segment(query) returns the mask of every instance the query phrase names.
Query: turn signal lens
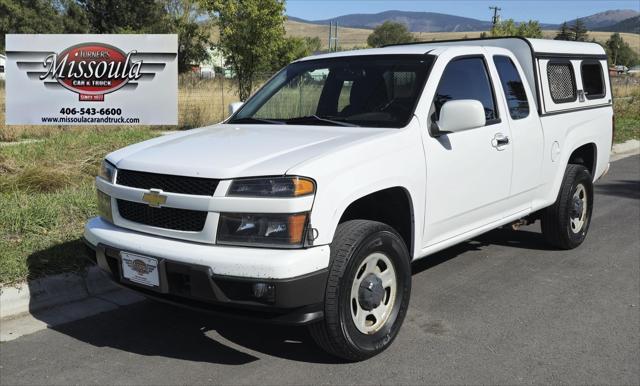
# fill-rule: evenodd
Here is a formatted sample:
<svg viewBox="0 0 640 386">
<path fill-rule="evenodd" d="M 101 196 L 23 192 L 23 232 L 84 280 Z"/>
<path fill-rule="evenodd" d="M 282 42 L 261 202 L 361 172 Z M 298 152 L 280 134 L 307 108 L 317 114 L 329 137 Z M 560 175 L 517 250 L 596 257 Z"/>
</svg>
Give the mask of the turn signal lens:
<svg viewBox="0 0 640 386">
<path fill-rule="evenodd" d="M 99 190 L 97 190 L 97 194 L 98 214 L 104 219 L 113 224 L 112 210 L 111 201 L 111 197 Z"/>
<path fill-rule="evenodd" d="M 307 216 L 306 214 L 296 214 L 288 217 L 288 224 L 289 242 L 292 244 L 302 244 L 306 222 Z"/>
<path fill-rule="evenodd" d="M 232 182 L 227 194 L 227 196 L 252 197 L 271 197 L 275 198 L 298 197 L 313 194 L 315 191 L 315 183 L 310 179 L 302 177 L 292 176 L 293 177 L 286 176 L 284 177 L 271 177 L 261 178 L 239 179 Z"/>
<path fill-rule="evenodd" d="M 294 191 L 294 196 L 302 196 L 315 193 L 315 187 L 313 181 L 304 178 L 298 177 L 293 177 Z"/>
</svg>

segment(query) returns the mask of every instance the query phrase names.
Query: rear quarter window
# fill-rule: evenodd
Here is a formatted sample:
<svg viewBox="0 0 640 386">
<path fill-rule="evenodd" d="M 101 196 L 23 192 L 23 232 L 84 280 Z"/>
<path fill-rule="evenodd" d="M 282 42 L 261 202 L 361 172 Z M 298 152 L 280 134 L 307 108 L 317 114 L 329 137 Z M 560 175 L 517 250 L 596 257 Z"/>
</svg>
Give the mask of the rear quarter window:
<svg viewBox="0 0 640 386">
<path fill-rule="evenodd" d="M 510 115 L 513 120 L 526 118 L 529 114 L 529 104 L 523 83 L 516 67 L 512 60 L 506 56 L 494 56 L 493 60 L 499 75 L 500 80 L 508 105 Z"/>
</svg>

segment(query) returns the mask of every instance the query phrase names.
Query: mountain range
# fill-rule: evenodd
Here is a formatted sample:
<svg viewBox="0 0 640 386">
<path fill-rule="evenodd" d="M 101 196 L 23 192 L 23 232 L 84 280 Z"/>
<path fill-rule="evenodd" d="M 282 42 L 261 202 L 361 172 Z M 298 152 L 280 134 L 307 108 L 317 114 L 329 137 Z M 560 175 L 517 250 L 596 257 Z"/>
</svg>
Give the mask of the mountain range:
<svg viewBox="0 0 640 386">
<path fill-rule="evenodd" d="M 332 21 L 337 21 L 340 26 L 345 27 L 372 29 L 386 21 L 392 21 L 404 24 L 412 32 L 447 32 L 470 31 L 485 31 L 491 29 L 491 22 L 483 20 L 433 12 L 416 12 L 391 10 L 373 14 L 349 14 L 323 20 L 306 20 L 290 16 L 290 20 L 306 23 L 325 25 Z M 633 10 L 610 10 L 581 18 L 588 30 L 607 30 L 614 27 L 624 29 L 617 32 L 633 32 L 626 29 L 635 27 L 637 33 L 638 24 L 637 20 L 640 12 Z M 557 29 L 560 25 L 541 22 L 541 28 L 546 29 Z M 571 25 L 574 20 L 566 21 Z"/>
<path fill-rule="evenodd" d="M 606 31 L 613 32 L 626 32 L 631 33 L 640 34 L 640 16 L 636 16 L 628 19 L 623 20 L 613 25 L 605 27 L 594 28 L 594 30 Z"/>
</svg>

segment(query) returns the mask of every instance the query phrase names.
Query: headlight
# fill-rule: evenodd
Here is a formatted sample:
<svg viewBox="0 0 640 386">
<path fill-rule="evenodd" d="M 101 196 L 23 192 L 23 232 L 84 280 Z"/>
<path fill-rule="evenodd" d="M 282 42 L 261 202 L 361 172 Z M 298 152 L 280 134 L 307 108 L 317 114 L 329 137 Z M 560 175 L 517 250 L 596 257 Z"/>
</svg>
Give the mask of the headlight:
<svg viewBox="0 0 640 386">
<path fill-rule="evenodd" d="M 221 213 L 218 227 L 217 242 L 220 244 L 227 244 L 261 246 L 270 246 L 292 248 L 303 246 L 306 227 L 307 223 L 308 213 L 290 214 L 247 214 Z"/>
<path fill-rule="evenodd" d="M 113 223 L 112 211 L 111 202 L 111 197 L 99 190 L 97 190 L 98 208 L 98 213 L 101 217 L 110 222 Z"/>
<path fill-rule="evenodd" d="M 261 197 L 295 197 L 308 195 L 315 193 L 315 183 L 310 179 L 302 177 L 292 176 L 293 177 L 285 176 L 281 177 L 256 178 L 233 180 L 226 196 Z"/>
<path fill-rule="evenodd" d="M 103 179 L 107 181 L 107 182 L 114 183 L 115 176 L 117 168 L 112 164 L 105 160 L 103 160 L 100 169 L 99 174 L 98 176 Z"/>
</svg>

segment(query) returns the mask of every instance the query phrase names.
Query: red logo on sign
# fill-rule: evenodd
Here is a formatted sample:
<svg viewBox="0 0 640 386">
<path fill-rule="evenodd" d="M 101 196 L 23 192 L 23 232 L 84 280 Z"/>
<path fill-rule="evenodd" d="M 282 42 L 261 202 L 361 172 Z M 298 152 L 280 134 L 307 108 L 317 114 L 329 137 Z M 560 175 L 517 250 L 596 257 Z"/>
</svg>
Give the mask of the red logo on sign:
<svg viewBox="0 0 640 386">
<path fill-rule="evenodd" d="M 104 101 L 104 94 L 110 93 L 119 89 L 125 85 L 131 80 L 138 80 L 141 76 L 140 71 L 143 60 L 131 61 L 131 55 L 137 52 L 133 51 L 126 54 L 121 50 L 113 46 L 101 43 L 85 43 L 68 48 L 57 55 L 53 54 L 46 57 L 44 62 L 47 72 L 39 77 L 43 80 L 50 76 L 66 88 L 79 94 L 80 101 Z"/>
</svg>

